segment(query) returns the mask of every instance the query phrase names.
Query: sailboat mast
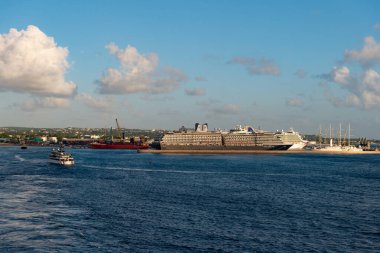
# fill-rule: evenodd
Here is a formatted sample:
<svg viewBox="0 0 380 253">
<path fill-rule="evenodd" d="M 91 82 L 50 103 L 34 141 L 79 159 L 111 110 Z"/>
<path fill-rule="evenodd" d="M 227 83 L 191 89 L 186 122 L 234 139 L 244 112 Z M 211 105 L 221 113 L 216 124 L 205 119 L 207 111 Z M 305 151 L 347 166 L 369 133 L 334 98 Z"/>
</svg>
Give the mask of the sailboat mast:
<svg viewBox="0 0 380 253">
<path fill-rule="evenodd" d="M 330 123 L 330 139 L 332 139 L 332 128 Z"/>
<path fill-rule="evenodd" d="M 348 146 L 350 146 L 350 124 L 349 122 L 348 129 Z"/>
<path fill-rule="evenodd" d="M 341 140 L 341 122 L 339 125 L 339 146 L 341 146 L 342 145 Z"/>
</svg>

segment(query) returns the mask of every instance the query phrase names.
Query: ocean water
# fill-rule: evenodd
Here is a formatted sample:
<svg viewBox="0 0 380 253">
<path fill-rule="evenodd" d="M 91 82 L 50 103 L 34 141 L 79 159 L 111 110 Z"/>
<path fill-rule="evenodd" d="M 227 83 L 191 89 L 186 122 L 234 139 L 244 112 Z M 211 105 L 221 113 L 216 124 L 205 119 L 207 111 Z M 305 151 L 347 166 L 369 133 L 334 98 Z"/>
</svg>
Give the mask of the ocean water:
<svg viewBox="0 0 380 253">
<path fill-rule="evenodd" d="M 72 168 L 64 168 L 48 163 L 49 148 L 30 148 L 23 150 L 17 147 L 0 147 L 0 252 L 7 252 L 380 252 L 380 156 L 376 155 L 171 155 L 139 154 L 133 151 L 77 149 L 68 150 L 74 155 L 77 164 Z"/>
</svg>

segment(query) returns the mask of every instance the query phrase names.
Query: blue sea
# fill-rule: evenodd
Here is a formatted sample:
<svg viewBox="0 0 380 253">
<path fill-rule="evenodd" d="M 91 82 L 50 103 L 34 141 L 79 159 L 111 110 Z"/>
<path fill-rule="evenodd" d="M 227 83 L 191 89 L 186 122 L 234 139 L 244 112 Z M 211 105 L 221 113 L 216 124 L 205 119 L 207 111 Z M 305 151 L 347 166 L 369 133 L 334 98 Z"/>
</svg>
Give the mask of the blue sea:
<svg viewBox="0 0 380 253">
<path fill-rule="evenodd" d="M 113 150 L 67 149 L 75 156 L 76 165 L 70 169 L 48 163 L 49 148 L 29 148 L 23 151 L 18 147 L 0 147 L 0 252 L 7 252 L 380 252 L 380 155 L 172 155 L 140 154 L 133 151 Z"/>
</svg>

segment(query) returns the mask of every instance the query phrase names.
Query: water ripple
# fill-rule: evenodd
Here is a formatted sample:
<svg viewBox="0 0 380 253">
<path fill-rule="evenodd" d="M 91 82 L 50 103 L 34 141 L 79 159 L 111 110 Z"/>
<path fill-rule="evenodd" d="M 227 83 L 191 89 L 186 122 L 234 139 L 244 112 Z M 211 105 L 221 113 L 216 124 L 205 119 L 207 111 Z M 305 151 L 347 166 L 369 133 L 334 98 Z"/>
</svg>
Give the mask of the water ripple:
<svg viewBox="0 0 380 253">
<path fill-rule="evenodd" d="M 352 157 L 330 156 L 165 156 L 138 154 L 131 151 L 120 151 L 104 152 L 93 150 L 71 150 L 77 162 L 72 171 L 49 165 L 47 158 L 50 149 L 32 148 L 22 152 L 15 148 L 2 148 L 0 152 L 0 158 L 3 162 L 0 167 L 0 249 L 5 252 L 229 252 L 380 252 L 380 215 L 379 158 L 375 156 Z"/>
</svg>

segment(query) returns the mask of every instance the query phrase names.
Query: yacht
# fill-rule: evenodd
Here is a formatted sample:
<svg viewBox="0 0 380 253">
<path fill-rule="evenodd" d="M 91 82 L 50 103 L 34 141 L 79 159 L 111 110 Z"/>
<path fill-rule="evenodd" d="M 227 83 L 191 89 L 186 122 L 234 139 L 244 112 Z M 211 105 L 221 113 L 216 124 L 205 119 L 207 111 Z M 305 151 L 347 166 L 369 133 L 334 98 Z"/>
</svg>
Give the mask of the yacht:
<svg viewBox="0 0 380 253">
<path fill-rule="evenodd" d="M 66 153 L 63 146 L 61 146 L 57 148 L 53 148 L 53 149 L 49 156 L 50 162 L 51 163 L 52 163 L 60 165 L 66 165 L 68 166 L 73 165 L 75 164 L 74 159 L 70 153 Z"/>
</svg>

